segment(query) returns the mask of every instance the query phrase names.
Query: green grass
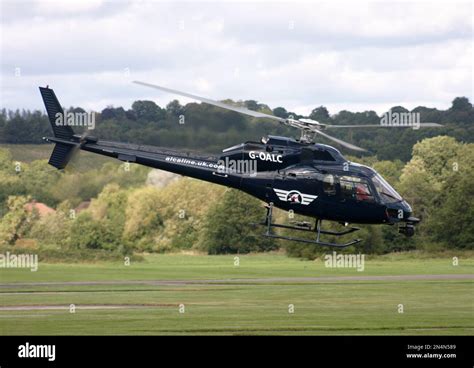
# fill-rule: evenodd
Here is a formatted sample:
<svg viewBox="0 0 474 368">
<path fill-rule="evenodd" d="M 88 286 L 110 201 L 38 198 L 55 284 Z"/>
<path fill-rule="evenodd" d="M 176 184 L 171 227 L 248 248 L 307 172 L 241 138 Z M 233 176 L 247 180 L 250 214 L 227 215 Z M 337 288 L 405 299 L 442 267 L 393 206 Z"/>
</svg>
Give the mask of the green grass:
<svg viewBox="0 0 474 368">
<path fill-rule="evenodd" d="M 2 144 L 2 148 L 7 148 L 11 153 L 13 160 L 23 162 L 29 163 L 35 160 L 48 160 L 52 152 L 54 145 L 52 144 Z M 72 163 L 75 170 L 81 171 L 99 168 L 106 162 L 118 162 L 111 158 L 103 156 L 99 156 L 89 152 L 81 151 L 80 154 L 75 157 Z"/>
<path fill-rule="evenodd" d="M 132 284 L 103 285 L 53 285 L 27 286 L 13 285 L 20 282 L 171 280 L 253 278 L 427 274 L 472 274 L 474 270 L 474 257 L 460 255 L 460 266 L 453 266 L 451 256 L 435 258 L 410 259 L 410 255 L 392 255 L 366 260 L 364 273 L 349 269 L 331 269 L 324 267 L 324 260 L 306 261 L 294 259 L 278 254 L 240 256 L 240 267 L 234 267 L 234 256 L 147 255 L 144 262 L 133 263 L 128 267 L 120 263 L 72 264 L 40 264 L 37 272 L 15 269 L 0 269 L 0 283 L 12 283 L 7 287 L 0 288 L 2 306 L 34 305 L 78 305 L 77 313 L 71 314 L 66 310 L 0 311 L 0 331 L 2 335 L 25 334 L 295 334 L 429 334 L 442 335 L 457 334 L 472 335 L 474 330 L 474 286 L 472 280 L 359 281 L 289 281 L 262 283 L 252 281 L 235 283 L 182 285 Z M 85 310 L 79 308 L 86 305 L 129 305 L 127 309 Z M 397 313 L 398 304 L 404 304 L 404 314 Z M 293 314 L 288 313 L 288 305 L 293 303 L 295 310 Z M 185 304 L 185 313 L 179 313 L 179 304 Z"/>
<path fill-rule="evenodd" d="M 60 281 L 140 280 L 211 279 L 240 278 L 336 276 L 395 275 L 434 274 L 461 274 L 474 273 L 474 257 L 464 258 L 460 255 L 459 266 L 452 266 L 452 256 L 426 259 L 414 259 L 404 254 L 376 257 L 365 261 L 365 269 L 362 273 L 354 269 L 337 269 L 325 268 L 324 259 L 312 261 L 289 258 L 281 254 L 262 254 L 240 255 L 240 267 L 234 267 L 234 255 L 216 256 L 169 254 L 164 255 L 149 255 L 145 257 L 145 261 L 133 263 L 129 266 L 125 266 L 122 262 L 115 262 L 68 264 L 64 263 L 44 264 L 40 263 L 38 272 L 21 269 L 0 269 L 0 282 L 37 282 Z"/>
<path fill-rule="evenodd" d="M 53 146 L 54 145 L 48 144 L 2 144 L 2 148 L 7 148 L 11 152 L 13 160 L 17 161 L 26 162 L 30 162 L 35 160 L 44 159 L 49 159 Z"/>
</svg>

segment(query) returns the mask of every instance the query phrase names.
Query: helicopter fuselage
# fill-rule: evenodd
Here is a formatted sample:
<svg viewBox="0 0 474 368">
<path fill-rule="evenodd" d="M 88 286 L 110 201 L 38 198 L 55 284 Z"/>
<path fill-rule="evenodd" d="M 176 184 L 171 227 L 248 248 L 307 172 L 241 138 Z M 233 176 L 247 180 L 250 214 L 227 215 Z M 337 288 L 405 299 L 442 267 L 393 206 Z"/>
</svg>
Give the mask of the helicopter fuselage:
<svg viewBox="0 0 474 368">
<path fill-rule="evenodd" d="M 308 241 L 313 244 L 325 246 L 345 247 L 359 243 L 360 238 L 341 244 L 320 240 L 320 234 L 342 236 L 360 229 L 353 227 L 341 232 L 321 229 L 322 220 L 336 221 L 345 225 L 350 223 L 373 224 L 393 224 L 403 222 L 404 226 L 399 226 L 399 231 L 407 236 L 414 235 L 414 225 L 420 221 L 413 216 L 411 206 L 372 168 L 348 161 L 335 147 L 312 142 L 311 136 L 320 135 L 350 149 L 364 151 L 359 147 L 322 132 L 329 126 L 309 119 L 287 119 L 230 105 L 178 91 L 141 82 L 136 83 L 193 98 L 206 103 L 259 118 L 269 118 L 300 129 L 302 134 L 300 140 L 270 135 L 259 142 L 246 142 L 223 150 L 221 155 L 215 156 L 189 153 L 157 147 L 100 140 L 94 137 L 76 134 L 70 125 L 57 124 L 57 117 L 64 116 L 64 112 L 53 90 L 48 87 L 39 87 L 53 132 L 54 137 L 44 137 L 45 141 L 56 143 L 48 163 L 59 169 L 64 169 L 77 149 L 155 168 L 241 190 L 267 203 L 267 214 L 264 224 L 267 228 L 265 236 L 303 242 L 309 240 L 274 234 L 270 231 L 276 227 L 305 231 L 314 231 L 317 239 Z M 316 218 L 314 229 L 306 221 L 296 221 L 294 226 L 272 223 L 273 206 L 295 213 Z M 356 125 L 360 127 L 373 127 L 373 125 Z M 424 125 L 435 126 L 440 124 L 429 123 Z"/>
<path fill-rule="evenodd" d="M 371 168 L 348 161 L 338 150 L 333 147 L 321 144 L 302 143 L 291 138 L 271 136 L 259 142 L 248 142 L 225 149 L 220 156 L 202 155 L 187 153 L 150 146 L 104 141 L 89 137 L 79 144 L 79 136 L 74 136 L 68 143 L 76 141 L 81 149 L 98 154 L 113 157 L 125 162 L 131 162 L 238 189 L 286 211 L 315 218 L 348 223 L 373 224 L 408 222 L 412 219 L 410 206 Z M 64 140 L 55 137 L 45 139 L 51 142 L 64 143 Z"/>
</svg>

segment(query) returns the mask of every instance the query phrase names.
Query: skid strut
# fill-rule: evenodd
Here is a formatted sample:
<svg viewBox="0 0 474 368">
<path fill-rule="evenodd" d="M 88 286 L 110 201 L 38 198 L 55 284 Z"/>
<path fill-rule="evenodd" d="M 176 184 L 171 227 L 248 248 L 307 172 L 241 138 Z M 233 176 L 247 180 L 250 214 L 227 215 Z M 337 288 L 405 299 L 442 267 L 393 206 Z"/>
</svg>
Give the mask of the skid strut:
<svg viewBox="0 0 474 368">
<path fill-rule="evenodd" d="M 302 223 L 298 223 L 294 226 L 272 223 L 273 208 L 274 204 L 271 202 L 265 206 L 267 211 L 266 215 L 265 222 L 258 224 L 266 227 L 266 231 L 264 235 L 268 237 L 312 244 L 331 247 L 342 248 L 359 243 L 362 239 L 355 239 L 346 243 L 338 243 L 326 242 L 321 240 L 321 234 L 337 236 L 341 236 L 360 230 L 359 228 L 353 227 L 341 232 L 336 232 L 322 229 L 322 220 L 317 218 L 313 229 L 310 224 L 306 222 Z M 277 235 L 272 233 L 272 228 L 282 228 L 301 231 L 308 231 L 316 233 L 316 239 L 314 240 L 284 236 Z"/>
</svg>

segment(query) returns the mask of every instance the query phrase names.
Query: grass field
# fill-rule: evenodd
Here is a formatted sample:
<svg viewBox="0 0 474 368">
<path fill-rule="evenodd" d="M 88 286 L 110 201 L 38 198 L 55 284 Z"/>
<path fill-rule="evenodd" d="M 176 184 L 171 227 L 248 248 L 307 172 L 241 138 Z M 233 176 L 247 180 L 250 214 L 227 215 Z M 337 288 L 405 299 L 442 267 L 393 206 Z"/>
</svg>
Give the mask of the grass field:
<svg viewBox="0 0 474 368">
<path fill-rule="evenodd" d="M 29 163 L 35 160 L 48 160 L 50 157 L 54 146 L 51 144 L 1 144 L 2 148 L 7 148 L 10 152 L 14 161 L 26 162 Z M 97 168 L 100 168 L 105 162 L 118 162 L 115 160 L 105 156 L 99 156 L 89 152 L 83 151 L 81 154 L 76 156 L 73 161 L 74 167 L 79 171 Z"/>
<path fill-rule="evenodd" d="M 34 160 L 45 159 L 49 159 L 51 152 L 53 146 L 49 144 L 2 144 L 2 148 L 9 149 L 12 155 L 12 159 L 23 162 L 30 162 Z"/>
<path fill-rule="evenodd" d="M 276 254 L 239 256 L 240 266 L 234 266 L 234 256 L 170 255 L 145 256 L 145 261 L 127 266 L 120 263 L 74 264 L 40 264 L 37 273 L 24 269 L 0 269 L 1 294 L 0 331 L 2 335 L 29 334 L 249 334 L 425 334 L 446 335 L 455 334 L 472 335 L 474 331 L 474 284 L 472 279 L 382 280 L 365 280 L 303 279 L 322 277 L 404 275 L 472 275 L 474 270 L 473 256 L 460 257 L 458 266 L 453 266 L 451 257 L 427 258 L 413 258 L 403 255 L 387 256 L 366 260 L 364 271 L 325 268 L 323 260 L 303 261 Z M 156 283 L 149 280 L 186 280 L 180 283 L 167 282 Z M 76 304 L 76 313 L 69 313 L 69 304 Z M 398 304 L 403 304 L 404 313 L 398 313 Z M 289 313 L 289 305 L 294 305 L 294 313 Z M 213 283 L 204 280 L 218 280 Z"/>
</svg>

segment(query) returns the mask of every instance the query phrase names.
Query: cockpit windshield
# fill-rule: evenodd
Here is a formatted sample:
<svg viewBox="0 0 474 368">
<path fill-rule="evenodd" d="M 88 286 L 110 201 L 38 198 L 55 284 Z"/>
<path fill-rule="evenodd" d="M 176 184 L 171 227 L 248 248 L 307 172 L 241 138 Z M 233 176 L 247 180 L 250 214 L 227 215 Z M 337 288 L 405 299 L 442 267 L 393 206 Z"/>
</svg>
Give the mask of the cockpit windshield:
<svg viewBox="0 0 474 368">
<path fill-rule="evenodd" d="M 372 181 L 379 195 L 384 203 L 392 203 L 397 202 L 402 200 L 402 198 L 385 180 L 378 174 L 376 174 L 372 179 Z"/>
</svg>

